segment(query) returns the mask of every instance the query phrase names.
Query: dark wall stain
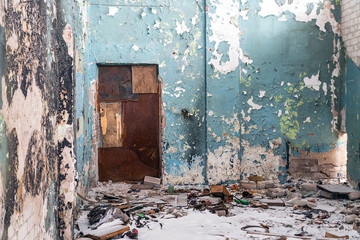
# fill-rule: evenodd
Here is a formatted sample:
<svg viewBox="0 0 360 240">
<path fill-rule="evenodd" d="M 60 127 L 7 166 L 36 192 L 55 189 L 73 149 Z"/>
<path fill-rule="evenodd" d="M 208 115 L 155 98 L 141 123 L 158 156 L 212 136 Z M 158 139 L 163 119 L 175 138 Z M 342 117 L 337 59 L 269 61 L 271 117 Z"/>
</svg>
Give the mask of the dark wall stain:
<svg viewBox="0 0 360 240">
<path fill-rule="evenodd" d="M 53 30 L 52 34 L 53 38 L 52 41 L 56 50 L 54 53 L 55 59 L 55 77 L 59 90 L 59 94 L 57 97 L 57 124 L 65 124 L 72 125 L 73 121 L 73 90 L 74 86 L 73 81 L 73 58 L 68 53 L 68 47 L 62 35 L 63 31 L 66 26 L 65 17 L 61 0 L 56 0 L 55 2 L 57 7 L 56 14 L 57 18 L 54 19 L 52 23 Z M 66 201 L 64 194 L 60 194 L 61 186 L 63 181 L 66 181 L 66 174 L 64 175 L 59 174 L 56 186 L 56 190 L 58 194 L 58 210 L 56 215 L 57 217 L 58 239 L 64 239 L 65 230 L 69 227 L 69 221 L 71 224 L 72 219 L 66 219 L 66 213 L 70 210 L 72 210 L 72 203 Z M 57 142 L 57 155 L 58 157 L 57 168 L 60 173 L 60 167 L 63 163 L 63 159 L 62 155 L 65 148 L 72 148 L 72 140 L 65 139 Z M 69 117 L 65 118 L 66 114 Z"/>
<path fill-rule="evenodd" d="M 8 228 L 10 225 L 11 216 L 18 207 L 19 201 L 16 196 L 18 191 L 19 183 L 17 179 L 18 163 L 18 148 L 19 144 L 17 134 L 15 129 L 13 129 L 8 136 L 8 147 L 9 153 L 8 162 L 6 170 L 6 174 L 5 189 L 6 187 L 5 196 L 5 208 L 4 229 L 3 240 L 8 239 Z"/>
<path fill-rule="evenodd" d="M 62 34 L 66 24 L 63 15 L 65 10 L 61 5 L 64 1 L 53 0 L 50 4 L 43 1 L 24 1 L 15 7 L 11 0 L 6 3 L 5 28 L 5 39 L 17 38 L 18 48 L 12 49 L 6 44 L 6 69 L 5 84 L 7 88 L 6 96 L 8 103 L 12 104 L 14 93 L 19 90 L 26 98 L 30 97 L 29 89 L 34 82 L 40 90 L 45 105 L 41 122 L 41 132 L 34 132 L 28 145 L 25 162 L 24 181 L 25 190 L 34 196 L 42 193 L 45 200 L 54 204 L 49 207 L 48 211 L 52 211 L 59 219 L 52 218 L 51 223 L 47 223 L 48 229 L 53 229 L 52 234 L 63 240 L 61 233 L 57 225 L 61 225 L 63 229 L 69 227 L 69 221 L 64 221 L 63 206 L 72 209 L 72 203 L 64 202 L 64 196 L 60 196 L 61 181 L 65 178 L 58 174 L 62 160 L 57 157 L 63 152 L 64 147 L 73 144 L 68 141 L 58 143 L 55 135 L 57 124 L 72 124 L 73 86 L 72 72 L 73 60 L 68 54 L 68 50 Z M 6 221 L 4 238 L 7 239 L 7 230 L 10 224 L 10 219 L 17 204 L 21 206 L 22 199 L 16 199 L 18 184 L 16 174 L 18 165 L 17 152 L 18 142 L 16 133 L 14 129 L 11 134 L 7 134 L 9 159 L 5 180 L 7 189 L 6 198 L 6 211 L 5 215 Z M 47 5 L 52 5 L 58 10 L 55 14 Z M 54 58 L 48 58 L 51 51 Z M 65 120 L 64 115 L 70 116 Z M 56 124 L 52 121 L 56 117 Z M 59 17 L 53 19 L 53 15 Z M 20 111 L 22 106 L 18 106 Z"/>
<path fill-rule="evenodd" d="M 34 132 L 31 138 L 29 143 L 28 150 L 25 161 L 25 172 L 24 170 L 25 177 L 24 181 L 26 191 L 31 193 L 33 197 L 37 195 L 42 191 L 44 194 L 47 189 L 45 188 L 41 189 L 41 186 L 48 186 L 48 179 L 47 177 L 49 172 L 48 163 L 44 160 L 46 159 L 45 154 L 43 150 L 43 139 L 38 132 Z"/>
<path fill-rule="evenodd" d="M 38 86 L 42 89 L 44 89 L 46 60 L 47 56 L 46 45 L 46 37 L 43 36 L 46 32 L 46 4 L 42 1 L 28 1 L 23 3 L 22 7 L 19 11 L 15 9 L 11 2 L 8 3 L 5 19 L 6 23 L 6 38 L 8 39 L 16 35 L 18 39 L 18 49 L 11 50 L 9 46 L 7 46 L 9 54 L 7 54 L 7 70 L 14 71 L 18 74 L 7 75 L 9 76 L 6 80 L 7 90 L 7 101 L 11 104 L 14 92 L 20 87 L 20 88 L 25 97 L 27 97 L 27 91 L 31 84 L 33 78 L 35 78 Z M 23 25 L 32 27 L 27 31 L 23 31 Z M 36 70 L 32 69 L 36 65 L 38 66 Z M 20 86 L 18 84 L 18 77 L 20 80 Z"/>
</svg>

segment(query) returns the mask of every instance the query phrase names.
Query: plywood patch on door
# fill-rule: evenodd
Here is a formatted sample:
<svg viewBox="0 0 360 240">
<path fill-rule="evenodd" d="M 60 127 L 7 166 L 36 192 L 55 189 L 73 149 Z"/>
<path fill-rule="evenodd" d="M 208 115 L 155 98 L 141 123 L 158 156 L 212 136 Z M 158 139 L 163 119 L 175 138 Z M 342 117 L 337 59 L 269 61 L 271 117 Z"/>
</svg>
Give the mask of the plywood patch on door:
<svg viewBox="0 0 360 240">
<path fill-rule="evenodd" d="M 132 85 L 133 93 L 157 93 L 158 89 L 157 74 L 157 65 L 144 65 L 140 66 L 132 66 Z"/>
<path fill-rule="evenodd" d="M 122 119 L 121 104 L 120 102 L 112 103 L 107 103 L 101 102 L 100 105 L 101 128 L 102 140 L 102 147 L 120 147 L 123 145 L 122 142 L 123 126 Z"/>
</svg>

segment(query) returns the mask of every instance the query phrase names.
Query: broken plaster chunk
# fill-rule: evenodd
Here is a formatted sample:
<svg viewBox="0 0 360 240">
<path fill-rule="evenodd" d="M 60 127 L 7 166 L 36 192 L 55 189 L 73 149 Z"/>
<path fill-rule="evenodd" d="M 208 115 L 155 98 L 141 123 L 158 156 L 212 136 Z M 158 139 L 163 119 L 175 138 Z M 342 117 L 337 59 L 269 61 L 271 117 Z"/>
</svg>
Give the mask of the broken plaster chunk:
<svg viewBox="0 0 360 240">
<path fill-rule="evenodd" d="M 356 192 L 349 193 L 348 196 L 349 199 L 352 200 L 360 199 L 360 191 L 356 191 Z"/>
<path fill-rule="evenodd" d="M 222 199 L 217 197 L 205 196 L 201 197 L 198 198 L 200 202 L 204 201 L 206 202 L 210 202 L 212 204 L 217 204 L 222 202 Z"/>
<path fill-rule="evenodd" d="M 346 215 L 344 219 L 345 223 L 350 224 L 356 223 L 355 222 L 357 219 L 357 215 L 353 214 L 347 216 Z"/>
<path fill-rule="evenodd" d="M 260 190 L 261 189 L 265 189 L 274 188 L 275 186 L 274 182 L 272 181 L 262 181 L 257 183 L 257 187 L 256 188 Z"/>
<path fill-rule="evenodd" d="M 160 186 L 161 182 L 161 179 L 159 178 L 149 176 L 145 176 L 144 180 L 144 184 L 148 184 L 156 186 Z"/>
<path fill-rule="evenodd" d="M 307 206 L 308 202 L 308 201 L 300 199 L 299 197 L 295 197 L 295 198 L 289 200 L 288 203 L 289 204 L 292 206 L 296 206 L 301 207 Z"/>
<path fill-rule="evenodd" d="M 329 192 L 323 190 L 319 190 L 318 193 L 319 196 L 322 197 L 329 199 L 333 199 L 333 194 Z"/>
<path fill-rule="evenodd" d="M 240 181 L 240 185 L 242 188 L 249 189 L 255 189 L 256 187 L 256 183 L 252 181 Z"/>
<path fill-rule="evenodd" d="M 271 188 L 267 189 L 266 193 L 269 197 L 273 198 L 280 197 L 280 198 L 286 196 L 286 189 L 278 188 Z"/>
<path fill-rule="evenodd" d="M 304 183 L 300 185 L 300 189 L 304 191 L 311 192 L 317 192 L 318 190 L 317 184 L 308 183 Z"/>
</svg>

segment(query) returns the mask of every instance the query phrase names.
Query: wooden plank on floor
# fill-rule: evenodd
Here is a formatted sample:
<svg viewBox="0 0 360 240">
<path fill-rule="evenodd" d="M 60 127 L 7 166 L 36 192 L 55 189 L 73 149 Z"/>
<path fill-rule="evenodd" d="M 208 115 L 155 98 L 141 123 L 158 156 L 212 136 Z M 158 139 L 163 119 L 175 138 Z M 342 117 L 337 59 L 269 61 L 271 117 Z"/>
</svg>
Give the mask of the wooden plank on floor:
<svg viewBox="0 0 360 240">
<path fill-rule="evenodd" d="M 120 226 L 115 226 L 110 228 L 99 231 L 99 233 L 89 234 L 85 236 L 96 240 L 106 240 L 123 233 L 128 231 L 131 229 L 127 226 L 119 225 Z"/>
</svg>

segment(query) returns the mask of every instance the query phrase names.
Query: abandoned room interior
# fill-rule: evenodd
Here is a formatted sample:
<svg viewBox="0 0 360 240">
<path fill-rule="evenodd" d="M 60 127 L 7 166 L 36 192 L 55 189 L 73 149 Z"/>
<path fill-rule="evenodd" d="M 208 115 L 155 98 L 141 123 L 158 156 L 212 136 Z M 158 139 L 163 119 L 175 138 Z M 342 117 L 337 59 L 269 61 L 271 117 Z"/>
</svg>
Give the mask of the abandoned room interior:
<svg viewBox="0 0 360 240">
<path fill-rule="evenodd" d="M 64 0 L 0 0 L 0 209 L 0 239 L 160 239 L 298 239 L 328 239 L 332 238 L 360 239 L 360 2 L 355 0 Z M 87 233 L 82 229 L 87 223 L 93 232 Z M 105 221 L 102 212 L 112 216 Z M 104 235 L 108 223 L 112 230 Z M 105 224 L 93 226 L 91 221 Z M 185 235 L 175 235 L 181 230 Z"/>
</svg>

